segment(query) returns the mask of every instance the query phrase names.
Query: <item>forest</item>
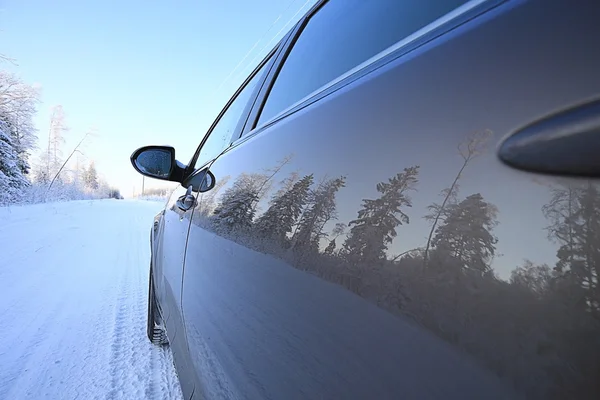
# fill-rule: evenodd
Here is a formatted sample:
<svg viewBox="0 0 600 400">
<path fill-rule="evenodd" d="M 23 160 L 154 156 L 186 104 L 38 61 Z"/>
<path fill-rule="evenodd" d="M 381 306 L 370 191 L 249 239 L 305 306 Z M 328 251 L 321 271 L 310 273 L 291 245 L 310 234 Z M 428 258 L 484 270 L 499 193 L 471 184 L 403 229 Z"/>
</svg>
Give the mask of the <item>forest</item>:
<svg viewBox="0 0 600 400">
<path fill-rule="evenodd" d="M 122 198 L 117 188 L 112 188 L 101 176 L 97 170 L 94 161 L 85 156 L 84 147 L 98 134 L 92 129 L 82 134 L 72 133 L 79 142 L 74 148 L 66 148 L 65 135 L 70 134 L 65 111 L 61 105 L 52 106 L 46 143 L 38 137 L 39 133 L 35 123 L 35 117 L 41 104 L 41 88 L 37 85 L 28 85 L 16 74 L 0 69 L 0 206 L 40 202 L 98 198 Z M 13 62 L 4 57 L 0 62 Z"/>
</svg>

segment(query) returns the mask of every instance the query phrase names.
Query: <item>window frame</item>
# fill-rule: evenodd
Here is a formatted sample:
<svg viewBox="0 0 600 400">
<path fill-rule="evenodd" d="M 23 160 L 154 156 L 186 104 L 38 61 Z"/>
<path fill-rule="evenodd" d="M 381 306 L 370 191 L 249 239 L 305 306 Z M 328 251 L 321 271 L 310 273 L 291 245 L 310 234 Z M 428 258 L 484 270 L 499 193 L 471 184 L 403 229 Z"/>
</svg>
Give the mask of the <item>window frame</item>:
<svg viewBox="0 0 600 400">
<path fill-rule="evenodd" d="M 293 26 L 285 37 L 281 40 L 281 49 L 279 53 L 276 57 L 275 62 L 268 74 L 255 100 L 247 122 L 244 127 L 237 140 L 245 138 L 247 133 L 255 129 L 259 118 L 266 100 L 288 56 L 311 17 L 325 4 L 330 0 L 318 0 L 309 11 L 307 11 L 301 19 Z M 281 113 L 271 120 L 274 121 Z"/>
<path fill-rule="evenodd" d="M 277 58 L 277 54 L 282 48 L 280 41 L 263 59 L 238 88 L 231 97 L 219 113 L 211 125 L 198 146 L 186 168 L 184 176 L 188 176 L 198 170 L 204 169 L 206 165 L 218 158 L 219 154 L 213 159 L 209 160 L 201 165 L 195 166 L 203 146 L 210 136 L 215 128 L 221 120 L 223 115 L 237 98 L 241 91 L 245 89 L 247 85 L 256 75 L 260 71 L 262 67 L 266 66 L 266 70 L 262 78 L 258 83 L 256 88 L 252 92 L 239 118 L 238 122 L 229 139 L 229 143 L 222 151 L 226 150 L 239 136 L 239 133 L 244 125 L 245 125 L 253 105 L 255 102 L 260 90 L 268 76 Z"/>
<path fill-rule="evenodd" d="M 261 89 L 256 98 L 248 119 L 239 137 L 233 144 L 244 141 L 272 125 L 331 94 L 393 61 L 409 53 L 435 39 L 446 34 L 469 21 L 508 1 L 509 0 L 469 0 L 461 6 L 443 15 L 389 47 L 315 90 L 291 105 L 269 120 L 265 121 L 258 125 L 259 118 L 266 101 L 288 56 L 310 20 L 329 0 L 319 0 L 297 23 L 290 31 L 289 36 L 281 45 L 281 49 Z"/>
</svg>

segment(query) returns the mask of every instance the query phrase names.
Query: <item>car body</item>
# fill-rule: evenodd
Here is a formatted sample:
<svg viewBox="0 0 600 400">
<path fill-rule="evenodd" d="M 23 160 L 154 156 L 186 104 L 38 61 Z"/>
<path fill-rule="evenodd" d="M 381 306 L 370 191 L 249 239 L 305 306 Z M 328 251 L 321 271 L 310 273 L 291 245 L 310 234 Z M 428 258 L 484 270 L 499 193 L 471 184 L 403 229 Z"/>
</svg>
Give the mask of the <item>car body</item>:
<svg viewBox="0 0 600 400">
<path fill-rule="evenodd" d="M 220 113 L 188 164 L 175 161 L 174 149 L 167 147 L 142 148 L 132 155 L 133 167 L 146 175 L 180 182 L 150 230 L 152 252 L 148 334 L 155 343 L 170 343 L 185 398 L 312 399 L 416 399 L 599 398 L 600 354 L 600 206 L 597 153 L 598 124 L 600 12 L 597 2 L 556 0 L 388 1 L 319 1 L 260 63 Z"/>
</svg>

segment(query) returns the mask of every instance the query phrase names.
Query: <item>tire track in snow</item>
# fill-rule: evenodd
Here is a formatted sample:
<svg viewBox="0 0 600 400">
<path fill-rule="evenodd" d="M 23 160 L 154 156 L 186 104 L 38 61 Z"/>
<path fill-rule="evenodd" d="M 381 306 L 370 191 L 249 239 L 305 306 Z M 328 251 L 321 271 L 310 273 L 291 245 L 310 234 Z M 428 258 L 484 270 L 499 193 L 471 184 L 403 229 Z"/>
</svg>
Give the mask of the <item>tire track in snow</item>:
<svg viewBox="0 0 600 400">
<path fill-rule="evenodd" d="M 145 328 L 149 257 L 148 232 L 153 216 L 160 208 L 160 204 L 124 201 L 101 201 L 97 202 L 75 202 L 53 205 L 53 212 L 48 212 L 47 207 L 31 206 L 15 208 L 0 224 L 5 228 L 11 221 L 15 231 L 5 240 L 0 242 L 0 254 L 11 254 L 11 263 L 0 262 L 0 275 L 19 284 L 0 293 L 0 304 L 3 304 L 0 349 L 0 399 L 82 399 L 89 400 L 112 399 L 144 399 L 157 400 L 182 398 L 173 366 L 170 349 L 152 346 L 147 339 Z M 6 232 L 0 228 L 0 237 Z"/>
<path fill-rule="evenodd" d="M 120 267 L 121 272 L 118 287 L 119 285 L 118 294 L 116 300 L 116 310 L 114 317 L 113 330 L 111 336 L 111 357 L 109 363 L 109 368 L 111 375 L 111 390 L 108 394 L 107 399 L 116 399 L 123 398 L 128 391 L 126 387 L 131 384 L 131 380 L 126 379 L 125 370 L 129 361 L 132 361 L 133 345 L 132 340 L 134 340 L 136 332 L 132 329 L 132 325 L 138 322 L 131 306 L 135 303 L 131 301 L 132 280 L 131 282 L 132 265 L 129 262 L 131 257 L 125 257 L 124 262 L 117 262 L 117 267 Z M 130 240 L 127 240 L 126 246 L 130 247 Z M 136 375 L 136 379 L 142 379 Z"/>
<path fill-rule="evenodd" d="M 155 346 L 148 341 L 146 334 L 147 300 L 149 256 L 149 245 L 145 240 L 147 236 L 136 234 L 129 237 L 127 241 L 127 247 L 131 249 L 118 264 L 123 273 L 119 285 L 119 292 L 113 327 L 110 368 L 112 372 L 111 384 L 112 388 L 107 398 L 113 400 L 122 399 L 141 398 L 153 400 L 180 398 L 179 388 L 172 390 L 166 379 L 169 370 L 174 369 L 173 364 L 167 361 L 168 348 Z M 148 358 L 142 357 L 143 353 L 149 354 Z M 136 221 L 135 226 L 144 221 Z M 118 372 L 126 370 L 126 374 Z"/>
</svg>

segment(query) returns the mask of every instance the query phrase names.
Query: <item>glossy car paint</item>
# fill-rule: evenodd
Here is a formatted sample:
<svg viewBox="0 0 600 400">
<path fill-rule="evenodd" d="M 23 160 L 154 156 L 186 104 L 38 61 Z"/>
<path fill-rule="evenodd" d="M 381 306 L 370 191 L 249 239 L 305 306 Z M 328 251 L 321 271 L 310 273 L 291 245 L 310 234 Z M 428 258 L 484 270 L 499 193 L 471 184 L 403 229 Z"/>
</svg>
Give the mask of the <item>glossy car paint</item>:
<svg viewBox="0 0 600 400">
<path fill-rule="evenodd" d="M 186 182 L 176 189 L 167 205 L 153 244 L 153 267 L 156 289 L 185 397 L 266 399 L 325 398 L 410 398 L 419 399 L 598 398 L 599 318 L 598 258 L 597 181 L 537 175 L 509 168 L 499 160 L 495 151 L 506 135 L 539 119 L 600 96 L 600 57 L 595 50 L 600 39 L 599 8 L 593 1 L 536 1 L 488 1 L 348 76 L 263 125 L 253 126 L 278 68 L 273 68 L 242 118 L 229 148 L 207 165 L 216 180 L 215 188 L 198 195 L 195 209 L 183 213 L 174 203 L 185 192 Z M 297 202 L 301 212 L 282 240 L 264 220 L 272 200 L 308 175 L 313 196 Z M 355 223 L 378 198 L 378 211 L 397 203 L 396 219 L 379 220 L 378 225 Z M 277 66 L 283 61 L 301 25 L 282 41 L 285 50 L 277 54 Z M 525 279 L 519 265 L 542 271 L 535 282 Z M 575 242 L 584 236 L 586 249 L 575 251 Z M 237 216 L 224 218 L 234 204 Z M 386 221 L 394 230 L 380 228 Z M 385 190 L 395 184 L 396 194 Z"/>
</svg>

